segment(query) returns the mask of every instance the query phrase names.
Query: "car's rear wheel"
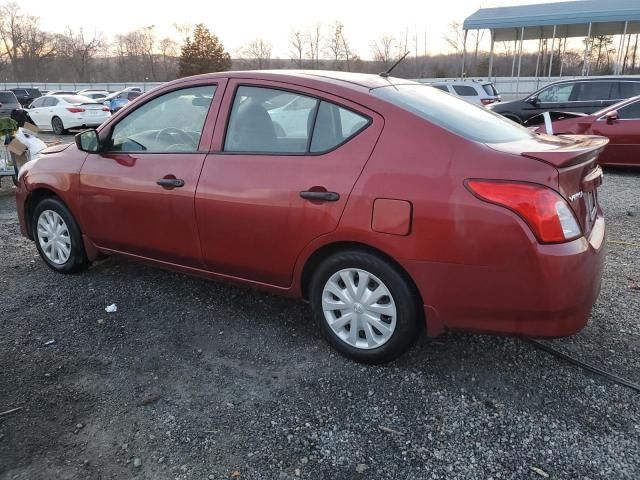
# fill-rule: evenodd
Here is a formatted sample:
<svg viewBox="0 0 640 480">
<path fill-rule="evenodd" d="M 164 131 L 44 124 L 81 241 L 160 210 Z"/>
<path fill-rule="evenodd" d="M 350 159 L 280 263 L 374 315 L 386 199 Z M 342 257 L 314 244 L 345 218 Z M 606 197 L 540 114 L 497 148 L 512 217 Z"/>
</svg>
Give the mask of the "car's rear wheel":
<svg viewBox="0 0 640 480">
<path fill-rule="evenodd" d="M 58 116 L 52 118 L 52 126 L 53 132 L 57 135 L 62 135 L 66 133 L 66 130 L 62 121 Z"/>
<path fill-rule="evenodd" d="M 393 359 L 406 351 L 416 338 L 420 326 L 419 303 L 410 282 L 389 262 L 368 252 L 353 250 L 335 254 L 325 260 L 318 268 L 311 281 L 310 298 L 313 312 L 330 344 L 342 353 L 358 361 L 369 363 L 381 363 Z"/>
<path fill-rule="evenodd" d="M 85 251 L 80 230 L 74 218 L 66 206 L 56 198 L 46 198 L 37 204 L 34 210 L 32 218 L 32 231 L 37 249 L 44 262 L 53 270 L 62 273 L 74 273 L 85 269 L 89 264 Z"/>
</svg>

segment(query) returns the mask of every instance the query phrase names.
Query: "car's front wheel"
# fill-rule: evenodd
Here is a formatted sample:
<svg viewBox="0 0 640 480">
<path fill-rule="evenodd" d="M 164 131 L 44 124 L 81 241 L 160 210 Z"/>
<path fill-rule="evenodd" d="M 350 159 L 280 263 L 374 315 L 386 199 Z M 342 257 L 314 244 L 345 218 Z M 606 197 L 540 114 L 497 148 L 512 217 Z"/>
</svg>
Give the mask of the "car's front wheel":
<svg viewBox="0 0 640 480">
<path fill-rule="evenodd" d="M 420 327 L 419 302 L 408 279 L 391 263 L 371 253 L 356 250 L 340 252 L 326 259 L 318 268 L 311 281 L 310 298 L 313 312 L 330 344 L 344 354 L 358 361 L 370 363 L 382 363 L 393 359 L 408 350 L 417 336 Z"/>
<path fill-rule="evenodd" d="M 62 273 L 74 273 L 85 269 L 89 264 L 85 251 L 80 230 L 70 211 L 58 198 L 46 198 L 37 204 L 34 210 L 32 218 L 32 230 L 37 249 L 44 262 L 53 270 Z"/>
</svg>

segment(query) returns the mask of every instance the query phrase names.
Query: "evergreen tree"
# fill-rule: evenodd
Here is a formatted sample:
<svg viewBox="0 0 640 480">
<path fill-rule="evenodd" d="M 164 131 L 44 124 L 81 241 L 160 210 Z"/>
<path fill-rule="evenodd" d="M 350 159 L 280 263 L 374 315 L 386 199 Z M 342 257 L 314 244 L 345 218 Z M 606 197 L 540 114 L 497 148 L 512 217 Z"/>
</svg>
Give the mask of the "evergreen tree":
<svg viewBox="0 0 640 480">
<path fill-rule="evenodd" d="M 203 24 L 199 24 L 195 27 L 193 39 L 187 38 L 181 52 L 180 63 L 180 76 L 186 76 L 219 71 L 225 71 L 231 69 L 231 57 L 225 50 L 217 36 L 212 34 Z"/>
</svg>

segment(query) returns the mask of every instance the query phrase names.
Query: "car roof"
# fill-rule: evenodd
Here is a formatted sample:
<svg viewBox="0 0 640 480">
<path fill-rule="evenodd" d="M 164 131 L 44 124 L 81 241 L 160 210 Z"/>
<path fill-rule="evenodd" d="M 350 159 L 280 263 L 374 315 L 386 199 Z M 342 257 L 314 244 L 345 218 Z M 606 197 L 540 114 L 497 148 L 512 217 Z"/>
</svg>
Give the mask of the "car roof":
<svg viewBox="0 0 640 480">
<path fill-rule="evenodd" d="M 252 70 L 250 71 L 238 71 L 220 72 L 200 75 L 187 78 L 226 78 L 267 80 L 297 83 L 311 80 L 340 85 L 344 87 L 370 90 L 376 88 L 392 85 L 407 84 L 420 84 L 419 82 L 393 77 L 384 77 L 376 74 L 372 74 L 332 71 L 318 70 Z M 185 79 L 179 79 L 178 82 Z"/>
<path fill-rule="evenodd" d="M 550 83 L 546 86 L 565 83 L 583 82 L 602 81 L 619 81 L 640 82 L 640 77 L 609 76 L 595 76 L 593 77 L 587 77 L 569 78 L 557 81 Z"/>
</svg>

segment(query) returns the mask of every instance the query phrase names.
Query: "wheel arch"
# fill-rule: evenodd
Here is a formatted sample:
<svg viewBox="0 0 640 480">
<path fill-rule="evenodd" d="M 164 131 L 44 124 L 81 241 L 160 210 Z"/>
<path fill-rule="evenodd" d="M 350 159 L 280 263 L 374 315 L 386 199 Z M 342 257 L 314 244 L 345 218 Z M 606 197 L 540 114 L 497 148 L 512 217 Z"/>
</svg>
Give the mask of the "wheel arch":
<svg viewBox="0 0 640 480">
<path fill-rule="evenodd" d="M 300 286 L 302 297 L 308 301 L 309 295 L 309 289 L 313 273 L 317 267 L 327 258 L 336 253 L 347 250 L 356 250 L 372 254 L 390 263 L 407 281 L 420 304 L 421 311 L 424 304 L 422 296 L 414 281 L 405 268 L 390 255 L 380 249 L 364 243 L 353 241 L 335 241 L 326 244 L 315 250 L 306 260 L 302 269 L 300 280 Z"/>
<path fill-rule="evenodd" d="M 33 231 L 32 232 L 33 215 L 34 209 L 37 204 L 43 200 L 49 198 L 55 198 L 65 205 L 68 210 L 70 211 L 68 204 L 54 191 L 50 189 L 41 187 L 33 190 L 27 197 L 25 203 L 25 221 L 28 237 L 29 239 L 34 240 Z"/>
</svg>

